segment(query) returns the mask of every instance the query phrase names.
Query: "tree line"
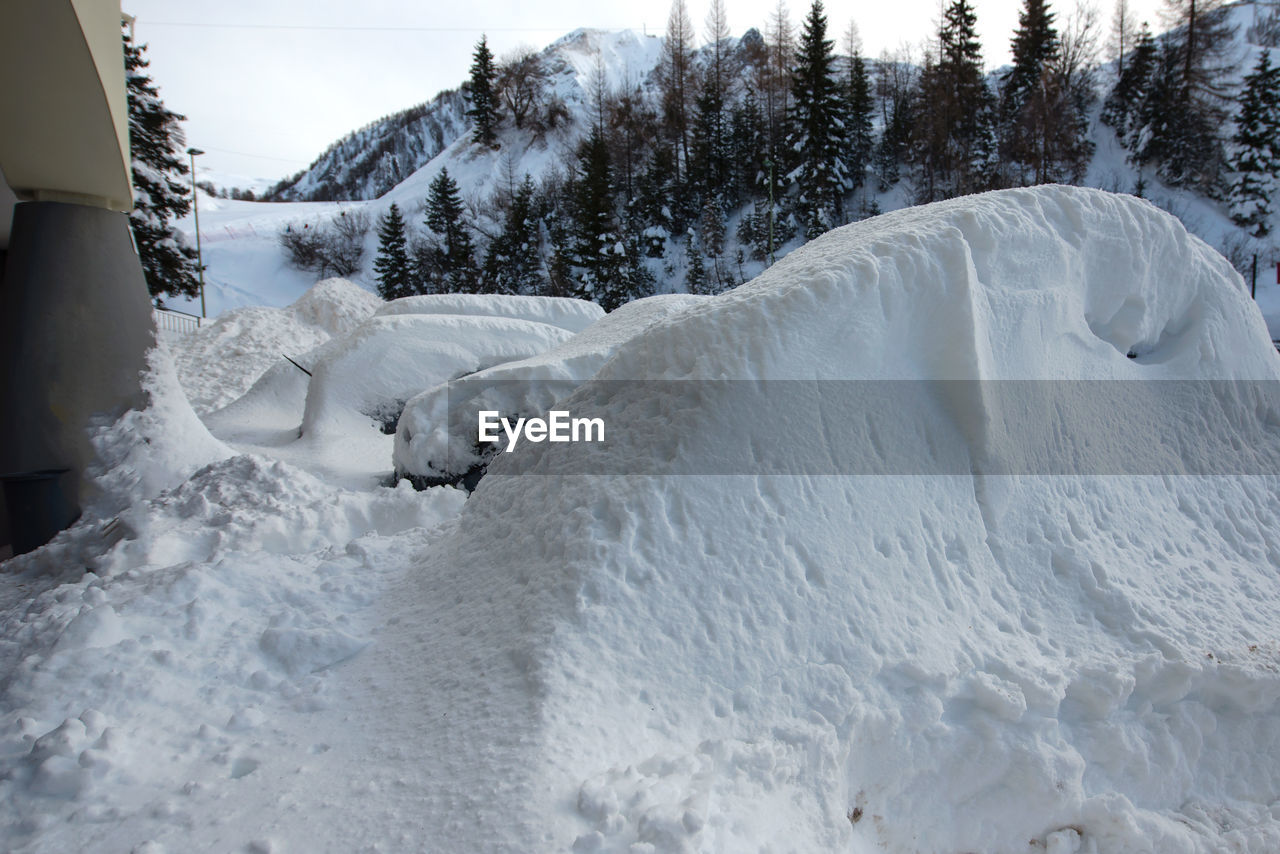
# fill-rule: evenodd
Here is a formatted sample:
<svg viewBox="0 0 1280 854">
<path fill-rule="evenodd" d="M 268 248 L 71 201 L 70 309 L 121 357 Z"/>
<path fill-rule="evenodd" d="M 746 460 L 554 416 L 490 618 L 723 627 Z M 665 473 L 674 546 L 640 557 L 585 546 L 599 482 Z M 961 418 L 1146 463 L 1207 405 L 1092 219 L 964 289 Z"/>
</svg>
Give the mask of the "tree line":
<svg viewBox="0 0 1280 854">
<path fill-rule="evenodd" d="M 971 0 L 951 0 L 923 58 L 889 55 L 868 62 L 852 24 L 838 53 L 820 0 L 814 0 L 797 34 L 781 1 L 765 29 L 731 40 L 723 0 L 712 0 L 699 52 L 685 0 L 673 0 L 657 80 L 618 91 L 608 87 L 602 67 L 591 80 L 589 120 L 568 170 L 544 175 L 540 182 L 510 176 L 484 211 L 467 210 L 454 179 L 443 169 L 431 184 L 422 221 L 410 224 L 397 206 L 379 222 L 378 280 L 384 297 L 443 291 L 571 295 L 594 300 L 609 309 L 655 290 L 654 269 L 670 274 L 681 265 L 687 290 L 713 294 L 743 281 L 746 258 L 771 264 L 779 247 L 879 212 L 875 195 L 898 187 L 909 202 L 921 203 L 1003 187 L 1084 180 L 1094 152 L 1088 126 L 1098 93 L 1099 23 L 1087 10 L 1061 22 L 1047 0 L 1025 0 L 1012 39 L 1012 64 L 1000 74 L 986 75 Z M 1215 0 L 1172 0 L 1173 28 L 1159 39 L 1134 25 L 1125 0 L 1119 0 L 1110 39 L 1117 72 L 1100 117 L 1115 130 L 1139 176 L 1130 191 L 1142 195 L 1148 174 L 1227 203 L 1236 222 L 1255 236 L 1266 235 L 1280 151 L 1280 80 L 1263 55 L 1239 92 L 1230 89 L 1232 32 L 1227 9 Z M 548 105 L 537 54 L 497 64 L 482 37 L 474 54 L 467 94 L 472 145 L 499 150 L 507 133 L 546 125 L 548 111 L 567 121 L 564 105 Z M 734 242 L 726 231 L 736 218 Z"/>
</svg>

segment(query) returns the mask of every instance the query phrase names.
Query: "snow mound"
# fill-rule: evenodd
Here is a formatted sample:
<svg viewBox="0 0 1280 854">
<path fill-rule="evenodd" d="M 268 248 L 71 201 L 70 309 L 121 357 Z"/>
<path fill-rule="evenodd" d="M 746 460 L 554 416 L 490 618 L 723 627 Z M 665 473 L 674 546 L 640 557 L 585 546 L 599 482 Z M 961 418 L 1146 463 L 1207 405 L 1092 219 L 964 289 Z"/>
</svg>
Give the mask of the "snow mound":
<svg viewBox="0 0 1280 854">
<path fill-rule="evenodd" d="M 202 415 L 219 409 L 239 397 L 271 366 L 283 361 L 284 354 L 296 358 L 334 337 L 346 334 L 375 312 L 383 301 L 354 283 L 332 277 L 319 282 L 291 305 L 284 308 L 257 307 L 236 309 L 225 313 L 190 334 L 166 335 L 166 342 L 172 352 L 184 388 L 196 411 Z"/>
<path fill-rule="evenodd" d="M 431 837 L 444 850 L 704 851 L 1271 852 L 1279 847 L 1280 733 L 1280 531 L 1273 476 L 945 476 L 700 476 L 707 455 L 823 441 L 821 434 L 763 435 L 698 380 L 1035 379 L 1279 380 L 1280 370 L 1260 316 L 1227 263 L 1169 216 L 1134 198 L 1053 186 L 988 194 L 905 211 L 841 229 L 795 252 L 752 283 L 674 314 L 626 342 L 564 406 L 604 418 L 615 441 L 595 447 L 528 443 L 493 462 L 454 529 L 421 558 L 422 593 L 400 609 L 441 638 L 449 653 L 422 659 L 424 685 L 458 685 L 469 714 L 439 719 L 429 737 L 447 767 L 484 772 L 440 779 L 427 802 L 467 805 L 474 822 L 439 821 Z M 903 437 L 919 428 L 977 455 L 974 430 L 999 413 L 959 411 L 940 399 L 924 425 L 900 424 Z M 684 476 L 602 476 L 612 455 L 643 452 Z M 1232 426 L 1280 459 L 1280 441 L 1266 411 L 1241 408 Z M 661 379 L 661 385 L 610 386 L 608 380 Z M 484 690 L 466 689 L 484 671 Z"/>
<path fill-rule="evenodd" d="M 400 315 L 451 315 L 501 317 L 549 324 L 578 333 L 603 316 L 605 312 L 597 304 L 583 300 L 559 297 L 540 297 L 512 295 L 438 294 L 407 297 L 388 302 L 377 311 L 377 316 Z"/>
<path fill-rule="evenodd" d="M 661 295 L 631 302 L 606 315 L 565 342 L 541 354 L 479 371 L 421 393 L 407 403 L 397 425 L 394 455 L 395 474 L 425 484 L 453 482 L 486 463 L 494 450 L 477 448 L 470 433 L 449 426 L 475 425 L 479 410 L 497 410 L 507 417 L 544 415 L 553 405 L 595 374 L 616 349 L 656 323 L 707 299 L 688 295 Z"/>
<path fill-rule="evenodd" d="M 424 390 L 496 364 L 541 353 L 571 338 L 574 333 L 559 326 L 499 316 L 442 314 L 397 314 L 371 317 L 349 332 L 295 358 L 296 366 L 283 361 L 271 366 L 241 398 L 205 418 L 213 433 L 225 441 L 290 462 L 321 475 L 336 475 L 338 483 L 353 486 L 363 479 L 385 477 L 390 469 L 396 425 L 406 402 Z"/>
<path fill-rule="evenodd" d="M 339 278 L 329 278 L 319 282 L 286 309 L 297 316 L 299 320 L 322 329 L 335 337 L 350 333 L 384 304 L 380 298 L 352 282 Z"/>
<path fill-rule="evenodd" d="M 232 450 L 213 437 L 192 408 L 179 382 L 173 361 L 164 346 L 157 346 L 148 353 L 148 369 L 141 379 L 147 403 L 142 409 L 130 410 L 111 423 L 94 426 L 91 440 L 98 459 L 87 473 L 94 487 L 86 511 L 90 518 L 108 518 L 136 501 L 150 498 L 181 483 L 200 467 L 232 455 Z"/>
<path fill-rule="evenodd" d="M 572 333 L 556 325 L 498 316 L 480 316 L 406 314 L 374 317 L 326 351 L 314 368 L 303 419 L 303 433 L 348 433 L 353 420 L 374 421 L 393 428 L 407 400 L 435 384 L 503 362 L 542 352 L 570 338 Z"/>
<path fill-rule="evenodd" d="M 407 487 L 356 492 L 333 488 L 293 466 L 241 454 L 205 466 L 176 488 L 132 506 L 117 521 L 124 534 L 105 547 L 87 525 L 79 524 L 47 546 L 6 563 L 0 697 L 0 833 L 6 851 L 272 850 L 252 842 L 267 818 L 237 822 L 235 829 L 211 832 L 199 827 L 205 816 L 244 814 L 258 803 L 277 808 L 280 791 L 351 728 L 317 733 L 316 716 L 350 700 L 333 689 L 333 670 L 372 646 L 382 628 L 370 611 L 400 550 L 421 541 L 424 530 L 455 514 L 463 496 L 452 489 L 423 494 Z M 307 789 L 326 786 L 325 775 L 303 775 Z M 304 809 L 313 824 L 322 814 Z"/>
</svg>

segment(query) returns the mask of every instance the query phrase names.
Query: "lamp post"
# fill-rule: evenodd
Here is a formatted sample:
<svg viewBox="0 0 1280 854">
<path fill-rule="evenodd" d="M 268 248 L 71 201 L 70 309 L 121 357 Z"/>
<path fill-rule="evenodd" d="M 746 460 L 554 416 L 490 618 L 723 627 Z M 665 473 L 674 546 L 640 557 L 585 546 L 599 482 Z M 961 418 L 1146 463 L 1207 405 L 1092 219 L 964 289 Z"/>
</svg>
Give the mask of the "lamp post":
<svg viewBox="0 0 1280 854">
<path fill-rule="evenodd" d="M 194 157 L 205 153 L 195 147 L 191 147 L 186 150 L 191 160 L 191 173 L 193 200 L 193 205 L 197 247 L 197 262 L 200 285 L 201 307 L 201 318 L 207 318 L 205 298 L 205 293 L 200 235 L 199 228 L 197 187 Z"/>
</svg>

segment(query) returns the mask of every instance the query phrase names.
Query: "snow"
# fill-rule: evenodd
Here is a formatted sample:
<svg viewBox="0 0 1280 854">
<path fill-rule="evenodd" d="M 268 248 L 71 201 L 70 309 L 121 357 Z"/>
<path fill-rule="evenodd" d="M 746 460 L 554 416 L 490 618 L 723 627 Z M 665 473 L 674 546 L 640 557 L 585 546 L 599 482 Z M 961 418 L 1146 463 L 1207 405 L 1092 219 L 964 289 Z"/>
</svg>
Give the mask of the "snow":
<svg viewBox="0 0 1280 854">
<path fill-rule="evenodd" d="M 615 349 L 660 320 L 703 301 L 704 297 L 685 295 L 659 295 L 629 303 L 604 316 L 558 346 L 525 359 L 505 362 L 426 390 L 406 403 L 397 426 L 394 457 L 396 476 L 448 481 L 457 479 L 487 461 L 487 455 L 477 454 L 472 434 L 479 410 L 493 410 L 505 414 L 544 415 L 556 400 L 566 397 L 580 384 L 594 375 Z M 503 298 L 482 298 L 504 306 Z"/>
<path fill-rule="evenodd" d="M 504 316 L 500 299 L 489 314 L 375 314 L 348 331 L 308 351 L 291 356 L 296 365 L 278 357 L 241 398 L 205 417 L 215 435 L 237 446 L 276 457 L 345 486 L 367 485 L 390 474 L 395 424 L 406 402 L 428 388 L 499 363 L 539 353 L 571 337 L 572 332 L 559 326 Z M 336 312 L 352 295 L 348 285 L 337 291 L 314 294 L 315 311 Z M 578 307 L 550 301 L 545 310 L 527 309 L 527 313 L 572 324 Z M 338 306 L 322 309 L 334 296 L 340 299 Z"/>
<path fill-rule="evenodd" d="M 376 312 L 380 316 L 409 314 L 438 315 L 461 315 L 503 317 L 553 325 L 574 332 L 579 332 L 605 315 L 598 304 L 583 300 L 559 297 L 535 297 L 511 295 L 433 294 L 401 298 L 385 304 Z"/>
<path fill-rule="evenodd" d="M 318 283 L 284 309 L 260 307 L 234 309 L 201 326 L 196 332 L 184 334 L 167 333 L 179 374 L 189 399 L 198 413 L 205 414 L 219 409 L 241 396 L 260 375 L 284 356 L 296 357 L 317 347 L 334 336 L 348 333 L 361 321 L 374 313 L 382 303 L 377 297 L 344 279 L 327 279 Z"/>
<path fill-rule="evenodd" d="M 1262 317 L 1228 263 L 1153 204 L 1096 191 L 1048 186 L 959 199 L 851 225 L 793 252 L 753 282 L 719 297 L 644 300 L 575 331 L 506 315 L 406 314 L 370 317 L 299 358 L 316 377 L 277 362 L 238 401 L 198 422 L 162 349 L 152 356 L 149 409 L 98 429 L 101 501 L 44 549 L 5 562 L 0 594 L 0 847 L 16 851 L 541 851 L 1239 852 L 1280 850 L 1280 688 L 1276 404 L 1245 392 L 1274 387 L 1280 368 Z M 1121 414 L 1158 408 L 1181 383 L 1224 382 L 1250 404 L 1197 413 L 1155 411 L 1150 445 L 1176 449 L 1206 438 L 1248 449 L 1256 475 L 1043 473 L 1032 454 L 1016 475 L 988 475 L 1018 449 L 1004 440 L 1020 414 L 999 396 L 951 397 L 935 380 L 1116 385 L 1145 394 Z M 606 419 L 609 443 L 576 446 L 526 443 L 494 460 L 473 494 L 352 478 L 376 433 L 387 470 L 392 451 L 366 410 L 474 370 L 483 391 L 503 377 L 563 382 L 556 406 Z M 923 436 L 966 462 L 965 472 L 864 475 L 760 473 L 776 450 L 785 462 L 835 455 L 820 432 L 779 433 L 772 412 L 746 417 L 724 380 L 768 391 L 784 381 L 827 384 L 823 405 L 841 413 L 840 384 L 893 381 L 918 390 L 925 415 L 894 430 L 832 432 L 888 459 Z M 1071 446 L 1072 409 L 1047 423 L 1048 447 Z M 325 316 L 345 289 L 317 291 L 311 317 Z M 707 474 L 716 460 L 733 461 L 735 474 Z M 642 462 L 640 474 L 603 474 Z"/>
</svg>

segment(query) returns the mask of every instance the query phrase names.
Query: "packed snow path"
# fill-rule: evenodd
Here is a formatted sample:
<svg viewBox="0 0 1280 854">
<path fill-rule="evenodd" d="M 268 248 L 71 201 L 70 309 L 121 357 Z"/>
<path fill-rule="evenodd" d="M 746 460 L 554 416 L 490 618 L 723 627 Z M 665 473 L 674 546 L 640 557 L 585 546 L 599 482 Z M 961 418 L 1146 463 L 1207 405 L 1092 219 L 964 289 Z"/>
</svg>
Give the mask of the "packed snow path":
<svg viewBox="0 0 1280 854">
<path fill-rule="evenodd" d="M 455 490 L 353 489 L 267 457 L 240 454 L 203 432 L 158 362 L 151 409 L 103 431 L 102 520 L 119 515 L 116 536 L 88 520 L 4 576 L 0 840 L 17 851 L 813 852 L 1273 852 L 1280 849 L 1280 407 L 1264 394 L 1219 418 L 1165 417 L 1153 446 L 1198 449 L 1211 428 L 1223 447 L 1242 447 L 1257 474 L 1221 476 L 1101 472 L 1043 475 L 1028 454 L 1023 475 L 767 476 L 752 468 L 775 449 L 790 460 L 813 444 L 812 434 L 779 435 L 770 419 L 742 419 L 736 399 L 701 381 L 1115 380 L 1132 382 L 1142 405 L 1160 406 L 1165 382 L 1216 380 L 1266 390 L 1280 375 L 1264 323 L 1227 263 L 1168 216 L 1136 199 L 1054 187 L 989 194 L 889 215 L 828 234 L 737 291 L 676 310 L 621 343 L 563 405 L 607 419 L 615 441 L 602 447 L 530 444 L 494 463 L 469 500 Z M 929 422 L 865 438 L 887 458 L 919 437 L 981 470 L 1007 457 L 1010 416 L 994 398 L 965 399 L 927 397 Z M 598 475 L 633 460 L 657 460 L 666 474 Z M 707 476 L 708 459 L 740 461 L 739 474 Z M 663 380 L 613 394 L 609 381 Z M 352 340 L 328 352 L 358 356 Z"/>
</svg>

